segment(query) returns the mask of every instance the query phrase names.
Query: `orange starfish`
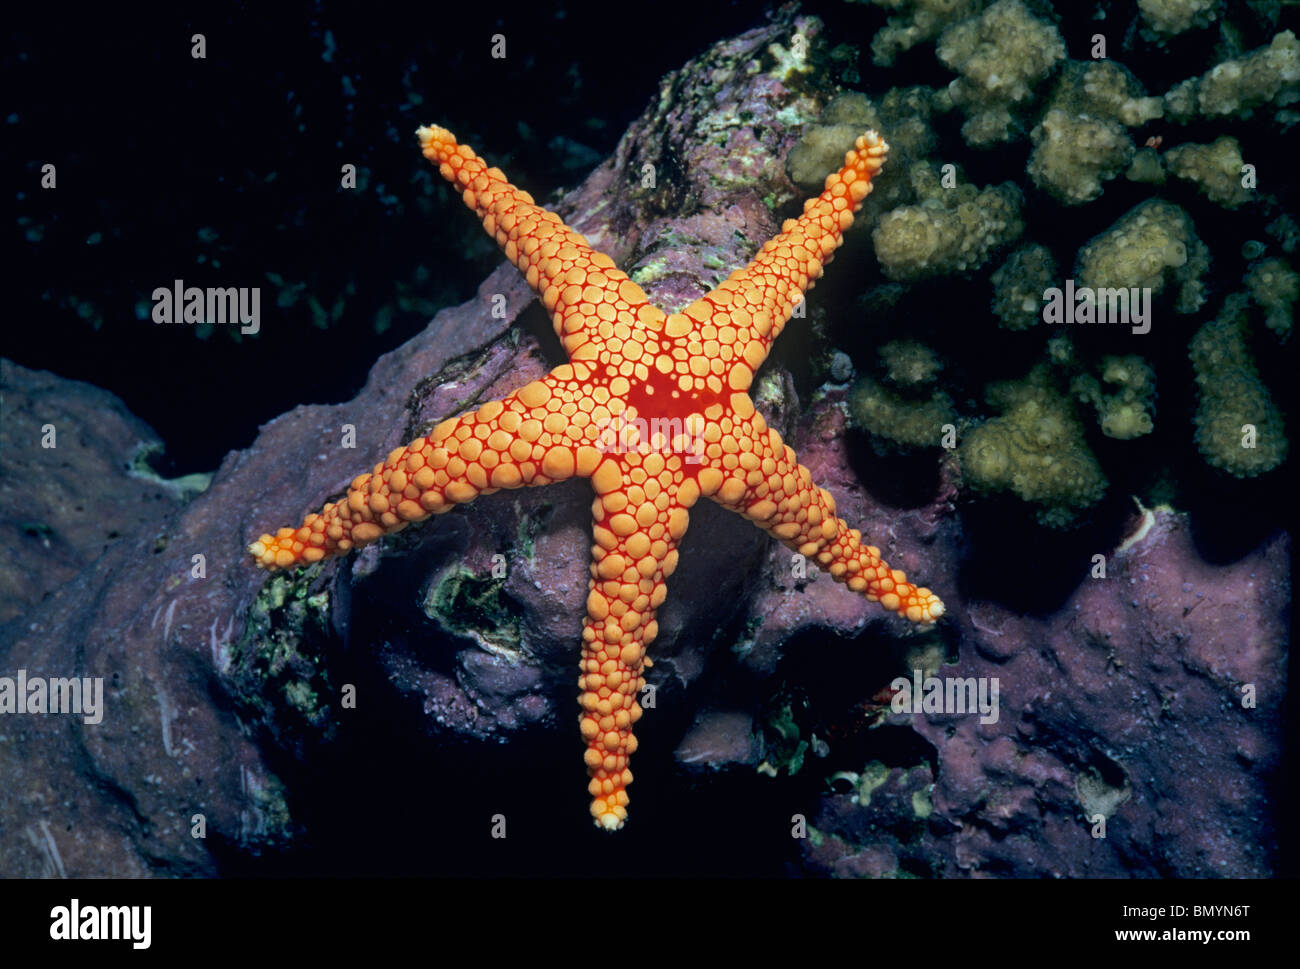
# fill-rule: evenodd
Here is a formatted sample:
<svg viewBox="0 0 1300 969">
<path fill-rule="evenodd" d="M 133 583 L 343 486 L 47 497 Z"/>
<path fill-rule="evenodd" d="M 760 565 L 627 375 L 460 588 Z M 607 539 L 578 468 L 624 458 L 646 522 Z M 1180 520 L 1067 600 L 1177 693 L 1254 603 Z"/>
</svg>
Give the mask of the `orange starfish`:
<svg viewBox="0 0 1300 969">
<path fill-rule="evenodd" d="M 353 481 L 346 498 L 308 516 L 300 527 L 263 535 L 248 548 L 261 567 L 285 568 L 337 555 L 494 491 L 586 476 L 595 489 L 591 577 L 579 683 L 592 815 L 599 827 L 618 830 L 627 817 L 630 754 L 634 753 L 647 646 L 657 636 L 656 609 L 664 602 L 692 505 L 703 495 L 741 514 L 866 597 L 915 622 L 932 622 L 945 611 L 939 597 L 908 582 L 835 513 L 835 503 L 756 410 L 747 389 L 801 296 L 821 274 L 884 162 L 888 145 L 872 130 L 863 135 L 798 219 L 790 219 L 749 265 L 679 313 L 665 314 L 609 259 L 441 127 L 423 127 L 417 132 L 425 155 L 461 193 L 548 309 L 570 361 L 505 398 L 444 422 Z"/>
</svg>

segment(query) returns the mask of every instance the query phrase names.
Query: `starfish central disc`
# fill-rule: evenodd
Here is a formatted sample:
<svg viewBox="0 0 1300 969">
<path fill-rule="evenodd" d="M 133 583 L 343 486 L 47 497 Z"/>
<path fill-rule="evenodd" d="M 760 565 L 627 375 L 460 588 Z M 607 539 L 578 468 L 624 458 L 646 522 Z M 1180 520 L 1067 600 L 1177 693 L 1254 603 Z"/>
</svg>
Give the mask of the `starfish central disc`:
<svg viewBox="0 0 1300 969">
<path fill-rule="evenodd" d="M 345 497 L 306 517 L 301 526 L 263 535 L 248 547 L 258 564 L 272 570 L 320 561 L 494 491 L 585 477 L 594 487 L 592 562 L 578 686 L 592 816 L 603 829 L 617 829 L 626 821 L 630 769 L 649 645 L 657 636 L 656 610 L 663 604 L 692 506 L 703 496 L 737 512 L 828 571 L 838 582 L 916 623 L 932 622 L 944 613 L 939 597 L 910 583 L 837 515 L 834 501 L 756 410 L 747 390 L 803 293 L 819 278 L 884 162 L 888 146 L 872 131 L 863 135 L 799 218 L 788 220 L 750 264 L 678 314 L 665 314 L 608 258 L 442 128 L 425 126 L 417 132 L 424 154 L 456 189 L 541 298 L 570 361 L 509 395 L 442 423 L 354 480 Z"/>
</svg>

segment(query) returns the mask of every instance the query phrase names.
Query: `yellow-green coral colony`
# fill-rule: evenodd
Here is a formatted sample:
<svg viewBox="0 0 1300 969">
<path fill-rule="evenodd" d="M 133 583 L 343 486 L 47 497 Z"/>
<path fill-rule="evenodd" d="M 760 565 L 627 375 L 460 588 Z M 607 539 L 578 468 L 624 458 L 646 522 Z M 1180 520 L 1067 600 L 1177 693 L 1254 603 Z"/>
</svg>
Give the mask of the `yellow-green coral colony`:
<svg viewBox="0 0 1300 969">
<path fill-rule="evenodd" d="M 1201 328 L 1191 340 L 1190 355 L 1195 370 L 1199 401 L 1195 418 L 1197 447 L 1208 463 L 1238 477 L 1249 477 L 1274 469 L 1286 458 L 1288 444 L 1281 414 L 1263 384 L 1248 345 L 1245 295 L 1237 294 L 1227 299 L 1218 317 Z"/>
<path fill-rule="evenodd" d="M 1154 428 L 1152 413 L 1155 394 L 1155 373 L 1140 355 L 1103 357 L 1100 379 L 1088 374 L 1079 375 L 1072 383 L 1072 389 L 1078 398 L 1092 405 L 1097 412 L 1101 430 L 1105 436 L 1121 440 L 1129 440 L 1150 433 Z"/>
<path fill-rule="evenodd" d="M 1266 311 L 1265 325 L 1284 339 L 1290 332 L 1294 314 L 1294 305 L 1300 297 L 1300 276 L 1282 258 L 1268 258 L 1253 264 L 1245 277 L 1245 281 L 1252 299 Z"/>
<path fill-rule="evenodd" d="M 957 419 L 951 399 L 942 391 L 933 387 L 941 365 L 932 350 L 916 341 L 896 340 L 883 345 L 878 353 L 885 372 L 885 382 L 864 376 L 855 384 L 849 399 L 850 418 L 855 425 L 886 441 L 905 449 L 941 446 L 944 427 Z"/>
<path fill-rule="evenodd" d="M 963 472 L 969 484 L 984 491 L 1010 491 L 1035 507 L 1041 522 L 1055 526 L 1073 524 L 1078 513 L 1099 501 L 1108 482 L 1086 441 L 1084 429 L 1071 402 L 1054 388 L 1046 364 L 1040 364 L 1025 380 L 995 383 L 988 389 L 988 401 L 1002 415 L 968 430 L 958 451 Z"/>
<path fill-rule="evenodd" d="M 1201 276 L 1210 268 L 1209 250 L 1196 234 L 1194 226 L 1185 211 L 1171 203 L 1152 199 L 1137 206 L 1080 250 L 1074 275 L 1081 287 L 1146 288 L 1158 296 L 1168 284 L 1176 288 L 1175 310 L 1181 314 L 1198 310 L 1205 300 Z"/>
<path fill-rule="evenodd" d="M 1300 42 L 1286 29 L 1252 50 L 1239 45 L 1241 19 L 1217 0 L 1144 0 L 1095 24 L 1111 48 L 1099 57 L 1072 18 L 1017 0 L 870 0 L 889 15 L 871 42 L 872 60 L 883 69 L 927 46 L 951 75 L 949 84 L 834 96 L 786 158 L 793 182 L 809 189 L 863 126 L 877 127 L 894 147 L 893 160 L 871 199 L 871 242 L 884 280 L 866 293 L 865 304 L 906 315 L 913 299 L 944 278 L 987 287 L 984 307 L 964 302 L 940 320 L 907 323 L 908 340 L 888 339 L 897 329 L 871 324 L 879 345 L 855 352 L 858 377 L 845 402 L 851 421 L 879 442 L 902 450 L 940 446 L 945 424 L 959 428 L 956 456 L 969 492 L 1012 492 L 1049 524 L 1070 524 L 1105 493 L 1108 479 L 1089 442 L 1109 461 L 1155 432 L 1158 422 L 1186 422 L 1175 406 L 1162 415 L 1157 380 L 1182 382 L 1169 399 L 1180 400 L 1188 377 L 1169 362 L 1187 351 L 1193 363 L 1199 409 L 1189 430 L 1206 464 L 1235 476 L 1255 476 L 1279 465 L 1288 451 L 1283 416 L 1266 388 L 1250 347 L 1262 340 L 1278 347 L 1290 332 L 1300 281 L 1290 259 L 1300 236 L 1296 221 L 1256 186 L 1250 151 L 1259 149 L 1258 130 L 1273 134 L 1300 96 Z M 1114 327 L 1102 335 L 1099 314 L 1047 315 L 1049 292 L 1122 290 L 1142 294 L 1153 326 Z M 987 359 L 1016 355 L 1022 377 L 982 363 L 949 373 L 975 384 L 942 380 L 930 339 L 957 363 L 946 345 L 954 329 L 986 335 Z M 1179 52 L 1218 29 L 1220 62 L 1184 81 L 1153 87 L 1152 59 Z M 1064 250 L 1072 212 L 1083 210 L 1112 191 L 1128 206 Z M 1017 152 L 1025 167 L 1013 180 L 983 184 L 967 172 L 991 172 L 979 153 L 994 149 Z M 1261 238 L 1241 253 L 1217 247 L 1225 218 Z M 1061 213 L 1062 237 L 1045 237 L 1030 213 L 1045 202 Z M 1219 132 L 1185 125 L 1215 121 Z M 1243 443 L 1243 425 L 1254 427 L 1254 437 Z"/>
</svg>

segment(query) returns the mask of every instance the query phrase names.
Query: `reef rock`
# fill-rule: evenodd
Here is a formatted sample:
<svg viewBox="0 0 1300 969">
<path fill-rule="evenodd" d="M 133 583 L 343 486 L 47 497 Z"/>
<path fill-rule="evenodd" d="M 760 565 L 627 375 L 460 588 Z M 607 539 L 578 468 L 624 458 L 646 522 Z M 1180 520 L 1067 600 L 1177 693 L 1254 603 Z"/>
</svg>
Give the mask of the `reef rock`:
<svg viewBox="0 0 1300 969">
<path fill-rule="evenodd" d="M 997 720 L 982 724 L 979 714 L 887 713 L 885 724 L 908 727 L 931 745 L 932 755 L 916 768 L 867 764 L 856 789 L 824 796 L 802 847 L 806 864 L 814 871 L 840 876 L 1266 877 L 1278 871 L 1277 825 L 1269 791 L 1281 759 L 1281 720 L 1286 680 L 1290 541 L 1280 532 L 1245 557 L 1222 566 L 1201 559 L 1184 515 L 1158 510 L 1143 512 L 1132 536 L 1108 558 L 1105 578 L 1084 578 L 1064 608 L 1047 617 L 1024 616 L 990 602 L 966 601 L 956 607 L 961 633 L 958 662 L 940 668 L 938 676 L 999 680 Z"/>
</svg>

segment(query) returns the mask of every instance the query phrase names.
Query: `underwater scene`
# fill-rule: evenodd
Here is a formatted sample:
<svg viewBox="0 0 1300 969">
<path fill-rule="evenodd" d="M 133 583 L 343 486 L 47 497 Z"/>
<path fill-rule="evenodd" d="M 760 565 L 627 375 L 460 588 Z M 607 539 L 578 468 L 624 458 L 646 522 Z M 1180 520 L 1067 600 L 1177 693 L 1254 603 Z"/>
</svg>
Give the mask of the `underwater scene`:
<svg viewBox="0 0 1300 969">
<path fill-rule="evenodd" d="M 0 349 L 0 873 L 8 878 L 375 876 L 758 876 L 799 879 L 1271 878 L 1295 874 L 1290 646 L 1296 307 L 1300 264 L 1300 7 L 1275 0 L 875 0 L 626 7 L 583 1 L 541 6 L 209 5 L 148 16 L 27 10 L 8 24 L 4 63 L 9 288 L 19 300 Z"/>
</svg>

